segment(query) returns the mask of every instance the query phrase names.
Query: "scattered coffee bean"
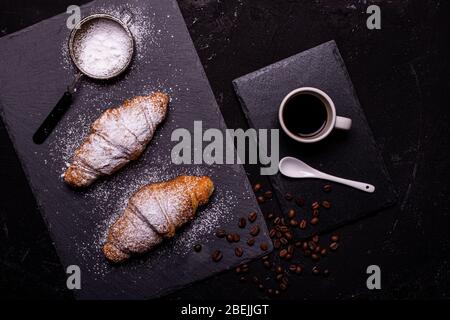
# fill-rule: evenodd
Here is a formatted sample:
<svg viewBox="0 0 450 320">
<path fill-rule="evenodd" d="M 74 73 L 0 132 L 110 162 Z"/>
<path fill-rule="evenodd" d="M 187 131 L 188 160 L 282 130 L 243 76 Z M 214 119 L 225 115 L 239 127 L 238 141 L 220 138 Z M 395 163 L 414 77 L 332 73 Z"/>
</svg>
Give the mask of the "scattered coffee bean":
<svg viewBox="0 0 450 320">
<path fill-rule="evenodd" d="M 327 250 L 328 249 L 325 248 L 321 249 L 320 253 L 322 256 L 326 256 L 327 254 Z"/>
<path fill-rule="evenodd" d="M 253 187 L 254 192 L 257 192 L 261 190 L 262 189 L 262 185 L 260 183 L 256 183 Z"/>
<path fill-rule="evenodd" d="M 235 270 L 236 274 L 240 274 L 242 271 L 240 266 L 236 267 Z"/>
<path fill-rule="evenodd" d="M 291 260 L 293 256 L 292 254 L 288 253 L 285 258 L 287 260 Z"/>
<path fill-rule="evenodd" d="M 285 194 L 285 198 L 287 201 L 291 201 L 293 199 L 293 195 L 291 193 L 287 193 Z"/>
<path fill-rule="evenodd" d="M 330 192 L 332 190 L 332 186 L 328 184 L 323 186 L 323 191 L 326 192 Z"/>
<path fill-rule="evenodd" d="M 295 217 L 296 213 L 297 212 L 293 209 L 290 209 L 288 212 L 288 218 L 289 218 L 291 219 Z"/>
<path fill-rule="evenodd" d="M 302 267 L 298 265 L 296 268 L 295 273 L 297 274 L 301 274 L 303 270 L 303 268 Z"/>
<path fill-rule="evenodd" d="M 312 217 L 319 217 L 319 210 L 313 210 L 312 215 Z"/>
<path fill-rule="evenodd" d="M 280 217 L 276 217 L 273 222 L 274 222 L 274 224 L 278 225 L 280 223 L 281 219 Z"/>
<path fill-rule="evenodd" d="M 212 260 L 215 262 L 219 262 L 222 258 L 223 256 L 221 251 L 217 250 L 215 250 L 214 252 L 213 250 L 212 256 Z"/>
<path fill-rule="evenodd" d="M 279 287 L 281 291 L 285 291 L 287 289 L 287 285 L 283 283 L 282 282 L 279 286 Z"/>
<path fill-rule="evenodd" d="M 279 228 L 281 232 L 285 233 L 289 231 L 289 228 L 284 225 Z"/>
<path fill-rule="evenodd" d="M 254 237 L 258 235 L 260 231 L 260 229 L 258 225 L 254 225 L 250 230 L 250 235 L 252 235 Z"/>
<path fill-rule="evenodd" d="M 258 277 L 257 276 L 253 276 L 252 281 L 253 283 L 258 284 L 260 283 L 258 282 L 260 282 Z"/>
<path fill-rule="evenodd" d="M 278 239 L 282 237 L 284 235 L 279 231 L 277 231 L 276 234 L 276 238 L 278 238 Z"/>
<path fill-rule="evenodd" d="M 271 213 L 267 215 L 267 218 L 271 220 L 272 219 L 274 218 L 274 214 L 272 213 Z"/>
<path fill-rule="evenodd" d="M 303 230 L 304 229 L 306 229 L 307 225 L 307 221 L 304 219 L 302 219 L 299 224 L 299 228 Z"/>
<path fill-rule="evenodd" d="M 310 242 L 309 240 L 308 245 L 309 250 L 314 251 L 316 247 L 317 246 L 315 242 L 311 241 Z"/>
<path fill-rule="evenodd" d="M 253 246 L 255 243 L 255 239 L 253 238 L 249 238 L 247 241 L 247 245 L 249 246 Z"/>
<path fill-rule="evenodd" d="M 257 198 L 257 202 L 261 204 L 265 202 L 265 198 L 262 196 L 258 196 Z"/>
<path fill-rule="evenodd" d="M 298 197 L 295 199 L 295 203 L 300 207 L 304 207 L 305 203 L 305 199 L 302 197 Z"/>
<path fill-rule="evenodd" d="M 315 275 L 319 275 L 320 274 L 320 270 L 318 266 L 314 266 L 312 269 L 312 273 Z"/>
<path fill-rule="evenodd" d="M 299 248 L 303 247 L 302 246 L 302 242 L 301 241 L 297 241 L 296 243 L 295 241 L 295 246 Z"/>
<path fill-rule="evenodd" d="M 275 238 L 276 234 L 276 230 L 273 228 L 272 228 L 269 233 L 269 237 L 271 238 Z"/>
<path fill-rule="evenodd" d="M 259 290 L 264 291 L 264 287 L 263 284 L 259 284 L 258 287 Z"/>
<path fill-rule="evenodd" d="M 246 277 L 245 276 L 241 276 L 240 279 L 241 282 L 245 282 L 246 281 Z"/>
<path fill-rule="evenodd" d="M 293 273 L 295 273 L 297 268 L 297 266 L 293 264 L 289 266 L 289 271 Z"/>
<path fill-rule="evenodd" d="M 234 239 L 233 234 L 228 234 L 226 237 L 227 241 L 231 243 L 232 242 L 234 242 Z"/>
<path fill-rule="evenodd" d="M 267 251 L 268 249 L 268 244 L 264 242 L 262 244 L 261 242 L 260 249 L 263 251 Z"/>
<path fill-rule="evenodd" d="M 302 247 L 303 250 L 307 250 L 308 248 L 308 242 L 304 241 L 306 242 L 303 242 Z"/>
<path fill-rule="evenodd" d="M 317 261 L 320 260 L 320 256 L 315 253 L 314 252 L 311 256 L 311 258 L 313 261 Z"/>
<path fill-rule="evenodd" d="M 311 206 L 312 209 L 315 210 L 319 209 L 320 205 L 318 202 L 314 202 Z"/>
<path fill-rule="evenodd" d="M 329 270 L 327 269 L 326 268 L 323 272 L 323 276 L 326 277 L 330 276 L 329 275 Z"/>
<path fill-rule="evenodd" d="M 269 288 L 268 290 L 267 288 L 267 293 L 268 295 L 272 295 L 273 293 L 273 289 Z"/>
<path fill-rule="evenodd" d="M 317 225 L 319 221 L 319 218 L 317 217 L 313 217 L 310 222 L 311 225 Z"/>
<path fill-rule="evenodd" d="M 249 271 L 249 268 L 247 264 L 245 264 L 241 265 L 242 274 L 243 273 L 245 273 Z"/>
<path fill-rule="evenodd" d="M 287 240 L 289 241 L 293 240 L 294 236 L 292 232 L 290 231 L 286 231 L 284 235 Z"/>
<path fill-rule="evenodd" d="M 292 255 L 294 253 L 295 247 L 293 245 L 289 245 L 287 248 L 287 252 Z"/>
<path fill-rule="evenodd" d="M 329 250 L 336 251 L 338 249 L 339 245 L 337 242 L 332 242 L 329 247 L 331 249 Z"/>
<path fill-rule="evenodd" d="M 268 200 L 272 198 L 273 194 L 273 192 L 269 190 L 270 191 L 266 191 L 263 196 L 264 196 L 264 198 Z"/>
<path fill-rule="evenodd" d="M 242 248 L 238 247 L 236 247 L 234 251 L 236 256 L 239 257 L 241 257 L 242 256 L 244 252 Z"/>
<path fill-rule="evenodd" d="M 284 276 L 281 280 L 281 282 L 285 284 L 286 286 L 288 283 L 288 278 Z"/>
<path fill-rule="evenodd" d="M 275 267 L 275 272 L 276 274 L 280 274 L 284 273 L 284 270 L 282 266 L 280 265 L 279 265 Z"/>
<path fill-rule="evenodd" d="M 315 236 L 311 236 L 313 237 L 311 238 L 314 243 L 318 243 L 319 241 L 319 236 L 317 235 L 313 235 Z"/>
<path fill-rule="evenodd" d="M 279 253 L 279 255 L 281 258 L 285 258 L 288 253 L 286 249 L 282 249 Z"/>
<path fill-rule="evenodd" d="M 289 223 L 292 227 L 296 227 L 298 225 L 298 221 L 294 219 L 291 219 L 289 222 Z"/>
<path fill-rule="evenodd" d="M 194 247 L 195 252 L 200 252 L 202 250 L 202 246 L 200 244 L 196 244 Z"/>
<path fill-rule="evenodd" d="M 224 238 L 226 235 L 227 237 L 227 235 L 226 231 L 222 229 L 217 229 L 215 235 L 219 238 Z"/>
<path fill-rule="evenodd" d="M 281 281 L 283 279 L 284 275 L 282 274 L 277 274 L 276 276 L 276 280 L 279 281 Z"/>
<path fill-rule="evenodd" d="M 260 260 L 265 261 L 269 259 L 269 257 L 270 256 L 266 255 L 260 258 L 262 259 Z"/>
<path fill-rule="evenodd" d="M 280 225 L 283 227 L 287 226 L 286 225 L 286 222 L 283 216 L 280 221 Z"/>
<path fill-rule="evenodd" d="M 263 263 L 264 267 L 268 268 L 269 270 L 271 267 L 271 263 L 268 261 L 264 261 Z"/>
<path fill-rule="evenodd" d="M 321 250 L 321 248 L 318 244 L 318 246 L 316 246 L 315 250 L 314 248 L 314 253 L 319 253 Z"/>
<path fill-rule="evenodd" d="M 273 244 L 275 249 L 279 249 L 281 246 L 281 241 L 279 239 L 275 239 L 277 240 L 274 240 Z"/>
<path fill-rule="evenodd" d="M 244 218 L 240 218 L 239 220 L 238 227 L 241 228 L 245 228 L 246 224 L 246 219 Z"/>
<path fill-rule="evenodd" d="M 277 296 L 280 294 L 280 291 L 276 289 L 275 288 L 274 294 Z"/>
<path fill-rule="evenodd" d="M 322 202 L 322 206 L 326 209 L 330 209 L 331 207 L 331 202 L 330 202 L 326 200 Z"/>
<path fill-rule="evenodd" d="M 307 257 L 311 256 L 311 251 L 309 250 L 305 250 L 304 252 L 304 256 Z"/>
<path fill-rule="evenodd" d="M 240 240 L 240 235 L 236 233 L 235 233 L 233 234 L 232 235 L 232 242 L 239 242 Z"/>
<path fill-rule="evenodd" d="M 288 240 L 286 238 L 282 237 L 280 240 L 281 244 L 283 245 L 287 245 L 288 244 Z"/>
<path fill-rule="evenodd" d="M 255 220 L 256 222 L 257 217 L 257 213 L 255 212 L 251 212 L 248 216 L 248 219 L 252 224 Z"/>
<path fill-rule="evenodd" d="M 339 240 L 339 236 L 336 234 L 332 234 L 330 238 L 332 242 L 338 242 Z"/>
</svg>

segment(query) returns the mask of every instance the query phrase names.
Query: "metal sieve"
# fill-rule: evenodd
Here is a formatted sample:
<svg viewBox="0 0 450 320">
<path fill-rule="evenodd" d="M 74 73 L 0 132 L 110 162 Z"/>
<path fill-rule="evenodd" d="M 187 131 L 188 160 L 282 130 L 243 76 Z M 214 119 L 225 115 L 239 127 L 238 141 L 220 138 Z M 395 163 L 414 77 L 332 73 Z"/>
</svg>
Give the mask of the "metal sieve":
<svg viewBox="0 0 450 320">
<path fill-rule="evenodd" d="M 34 134 L 33 139 L 34 143 L 39 144 L 43 143 L 54 129 L 63 116 L 69 108 L 71 104 L 73 96 L 76 91 L 76 86 L 83 75 L 96 80 L 109 80 L 123 73 L 131 63 L 134 51 L 134 41 L 133 36 L 125 22 L 113 16 L 106 14 L 93 14 L 83 19 L 71 32 L 68 43 L 69 54 L 78 72 L 76 74 L 72 83 L 68 86 L 66 91 L 46 118 Z M 84 35 L 97 24 L 104 23 L 105 21 L 112 25 L 118 26 L 127 34 L 126 52 L 126 56 L 110 70 L 106 73 L 97 74 L 89 70 L 81 63 L 80 58 L 82 47 L 80 43 L 83 39 Z M 130 15 L 127 24 L 131 19 Z"/>
</svg>

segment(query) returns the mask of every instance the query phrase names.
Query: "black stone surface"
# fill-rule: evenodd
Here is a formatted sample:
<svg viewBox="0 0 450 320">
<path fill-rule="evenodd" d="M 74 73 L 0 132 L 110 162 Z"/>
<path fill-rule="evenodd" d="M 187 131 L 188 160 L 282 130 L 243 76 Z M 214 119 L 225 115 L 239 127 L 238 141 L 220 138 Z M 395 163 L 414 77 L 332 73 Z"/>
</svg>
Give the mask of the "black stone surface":
<svg viewBox="0 0 450 320">
<path fill-rule="evenodd" d="M 290 156 L 300 159 L 317 169 L 330 174 L 372 184 L 377 189 L 371 194 L 332 182 L 332 192 L 324 193 L 323 188 L 327 181 L 312 179 L 294 179 L 283 176 L 280 172 L 269 177 L 273 186 L 277 192 L 277 198 L 284 213 L 293 208 L 298 210 L 296 220 L 303 219 L 308 220 L 308 227 L 304 230 L 297 230 L 299 236 L 305 238 L 317 233 L 328 231 L 369 214 L 377 212 L 395 203 L 396 195 L 384 164 L 358 100 L 335 41 L 331 41 L 293 56 L 241 77 L 232 82 L 251 127 L 258 129 L 278 129 L 280 133 L 279 158 Z M 335 104 L 337 114 L 352 119 L 352 129 L 347 132 L 334 130 L 329 137 L 316 144 L 300 144 L 286 135 L 279 125 L 278 112 L 281 101 L 290 91 L 301 87 L 314 87 L 322 90 L 328 94 Z M 321 207 L 319 211 L 319 224 L 311 226 L 312 213 L 311 204 L 316 201 L 320 204 L 325 200 L 331 202 L 332 210 Z M 306 203 L 300 208 L 294 201 L 285 199 L 286 193 L 291 193 L 296 199 L 300 197 Z M 269 144 L 268 153 L 272 154 Z"/>
<path fill-rule="evenodd" d="M 330 268 L 330 278 L 313 277 L 308 271 L 301 277 L 290 279 L 289 290 L 279 299 L 368 299 L 415 299 L 448 298 L 450 283 L 447 270 L 450 263 L 449 211 L 450 147 L 450 113 L 448 107 L 450 88 L 450 54 L 448 22 L 450 15 L 450 5 L 447 1 L 419 0 L 362 2 L 346 0 L 324 1 L 305 1 L 179 0 L 179 4 L 190 33 L 228 127 L 246 127 L 246 121 L 231 84 L 233 79 L 335 38 L 351 76 L 363 109 L 399 196 L 399 205 L 339 229 L 342 240 L 339 253 L 320 262 L 320 266 Z M 12 298 L 70 298 L 72 293 L 64 288 L 66 278 L 4 126 L 0 123 L 0 230 L 0 296 Z M 0 4 L 0 34 L 6 35 L 62 12 L 71 4 L 80 4 L 87 1 L 61 0 L 2 0 Z M 226 272 L 169 295 L 173 299 L 229 299 L 262 298 L 266 295 L 250 284 L 241 284 L 235 272 Z M 382 30 L 369 30 L 365 27 L 367 6 L 373 3 L 380 4 L 382 12 Z M 382 269 L 382 290 L 366 290 L 366 267 L 377 263 Z M 246 168 L 251 181 L 266 183 L 255 168 L 250 166 Z M 261 277 L 267 273 L 258 261 L 249 265 L 252 272 Z M 261 207 L 266 212 L 279 210 L 271 202 Z M 304 261 L 306 270 L 312 266 Z"/>
<path fill-rule="evenodd" d="M 225 128 L 224 124 L 177 5 L 175 1 L 136 1 L 124 4 L 120 1 L 97 1 L 81 8 L 84 16 L 114 7 L 129 10 L 136 16 L 147 15 L 159 33 L 143 40 L 156 42 L 148 51 L 136 46 L 137 51 L 131 68 L 125 76 L 110 83 L 98 83 L 85 79 L 78 91 L 71 107 L 50 137 L 41 146 L 32 142 L 33 133 L 53 107 L 57 99 L 74 73 L 73 68 L 63 68 L 66 57 L 63 48 L 70 32 L 65 23 L 66 15 L 59 15 L 17 33 L 2 38 L 0 42 L 0 97 L 3 119 L 49 230 L 63 266 L 76 265 L 81 269 L 81 290 L 74 291 L 77 297 L 85 299 L 150 298 L 162 295 L 195 281 L 225 270 L 263 254 L 259 244 L 264 241 L 271 245 L 265 224 L 243 168 L 239 165 L 174 165 L 171 160 L 171 149 L 177 142 L 171 142 L 171 134 L 175 128 L 185 128 L 193 132 L 193 120 L 202 120 L 204 128 Z M 101 252 L 102 240 L 112 216 L 122 211 L 124 202 L 140 186 L 149 182 L 165 180 L 183 174 L 209 175 L 215 183 L 215 193 L 205 209 L 200 211 L 196 220 L 190 225 L 182 229 L 176 236 L 148 254 L 117 266 L 108 263 Z M 64 185 L 60 176 L 65 166 L 65 147 L 82 143 L 82 130 L 88 128 L 104 109 L 118 104 L 125 99 L 138 95 L 147 94 L 154 90 L 166 91 L 171 96 L 170 109 L 164 124 L 157 132 L 143 155 L 116 174 L 83 191 L 74 190 Z M 254 246 L 248 247 L 245 243 L 250 236 L 248 230 L 238 228 L 238 219 L 253 211 L 259 212 L 259 219 L 253 223 L 260 226 L 261 231 Z M 231 233 L 240 233 L 242 239 L 239 244 L 230 244 L 224 239 L 218 239 L 213 233 L 220 227 Z M 210 254 L 215 250 L 223 251 L 223 260 L 213 263 Z M 235 246 L 244 247 L 244 255 L 238 258 L 234 253 Z M 198 243 L 204 245 L 201 253 L 194 253 L 193 246 Z M 214 213 L 215 220 L 208 219 Z"/>
</svg>

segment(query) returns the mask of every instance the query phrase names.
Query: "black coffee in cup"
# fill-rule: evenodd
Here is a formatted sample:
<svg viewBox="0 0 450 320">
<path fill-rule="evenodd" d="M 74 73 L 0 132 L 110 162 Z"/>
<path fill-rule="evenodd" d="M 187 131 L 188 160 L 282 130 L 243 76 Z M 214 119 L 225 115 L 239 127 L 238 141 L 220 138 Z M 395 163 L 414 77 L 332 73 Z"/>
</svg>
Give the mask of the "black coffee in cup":
<svg viewBox="0 0 450 320">
<path fill-rule="evenodd" d="M 328 116 L 326 107 L 321 99 L 312 94 L 306 93 L 302 93 L 291 97 L 286 103 L 282 115 L 286 128 L 293 134 L 303 137 L 310 137 L 320 132 L 325 126 Z"/>
</svg>

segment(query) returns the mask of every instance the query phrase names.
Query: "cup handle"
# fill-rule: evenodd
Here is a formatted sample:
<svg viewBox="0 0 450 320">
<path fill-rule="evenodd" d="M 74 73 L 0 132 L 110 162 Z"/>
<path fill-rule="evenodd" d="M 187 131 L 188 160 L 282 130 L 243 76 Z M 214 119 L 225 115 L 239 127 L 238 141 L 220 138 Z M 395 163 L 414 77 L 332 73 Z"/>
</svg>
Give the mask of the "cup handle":
<svg viewBox="0 0 450 320">
<path fill-rule="evenodd" d="M 337 116 L 336 118 L 335 127 L 336 129 L 345 130 L 350 130 L 352 125 L 352 120 L 349 118 Z"/>
</svg>

